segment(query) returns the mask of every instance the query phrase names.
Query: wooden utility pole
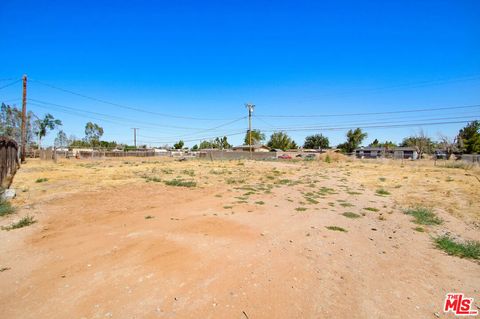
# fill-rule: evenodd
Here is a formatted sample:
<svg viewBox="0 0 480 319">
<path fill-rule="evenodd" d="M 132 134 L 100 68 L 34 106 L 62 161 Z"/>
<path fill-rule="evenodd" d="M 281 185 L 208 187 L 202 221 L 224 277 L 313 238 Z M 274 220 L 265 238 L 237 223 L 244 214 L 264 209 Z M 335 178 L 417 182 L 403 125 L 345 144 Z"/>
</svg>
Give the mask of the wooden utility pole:
<svg viewBox="0 0 480 319">
<path fill-rule="evenodd" d="M 22 164 L 26 162 L 26 142 L 27 138 L 26 133 L 26 118 L 27 88 L 27 77 L 25 74 L 23 77 L 23 86 L 22 107 L 22 113 L 21 134 L 21 162 Z"/>
<path fill-rule="evenodd" d="M 134 133 L 134 146 L 136 150 L 137 148 L 136 137 L 136 133 L 137 129 L 140 129 L 138 128 L 132 128 Z"/>
<path fill-rule="evenodd" d="M 255 105 L 248 103 L 247 102 L 246 107 L 248 109 L 249 115 L 249 131 L 248 129 L 249 135 L 248 137 L 249 141 L 249 145 L 250 159 L 254 158 L 253 157 L 252 150 L 252 136 L 251 119 L 252 113 L 254 109 Z"/>
</svg>

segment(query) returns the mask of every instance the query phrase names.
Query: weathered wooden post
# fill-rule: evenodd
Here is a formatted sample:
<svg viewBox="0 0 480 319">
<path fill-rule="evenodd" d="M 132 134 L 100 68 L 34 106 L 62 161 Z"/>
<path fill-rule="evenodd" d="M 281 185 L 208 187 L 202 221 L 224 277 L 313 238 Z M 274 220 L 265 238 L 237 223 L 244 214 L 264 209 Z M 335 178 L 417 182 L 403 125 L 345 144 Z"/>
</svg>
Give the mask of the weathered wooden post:
<svg viewBox="0 0 480 319">
<path fill-rule="evenodd" d="M 4 198 L 4 191 L 10 187 L 13 181 L 14 176 L 16 172 L 20 167 L 18 155 L 18 145 L 16 141 L 7 137 L 0 136 L 0 192 Z"/>
</svg>

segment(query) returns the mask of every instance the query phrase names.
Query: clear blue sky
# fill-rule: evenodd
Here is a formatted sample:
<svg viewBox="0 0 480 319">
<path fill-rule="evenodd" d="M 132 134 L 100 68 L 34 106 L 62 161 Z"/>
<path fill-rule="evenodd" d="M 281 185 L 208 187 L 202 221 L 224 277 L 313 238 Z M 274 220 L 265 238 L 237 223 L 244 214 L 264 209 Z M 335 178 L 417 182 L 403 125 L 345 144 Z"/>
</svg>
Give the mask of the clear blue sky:
<svg viewBox="0 0 480 319">
<path fill-rule="evenodd" d="M 182 135 L 192 145 L 202 138 L 246 130 L 247 121 L 243 120 L 220 128 L 204 131 L 246 115 L 245 102 L 256 103 L 255 115 L 302 115 L 377 112 L 480 104 L 480 2 L 476 0 L 381 1 L 138 1 L 127 3 L 116 1 L 25 1 L 9 0 L 0 2 L 0 44 L 0 79 L 19 78 L 25 73 L 30 78 L 28 98 L 120 117 L 116 119 L 68 110 L 29 101 L 28 107 L 40 116 L 47 112 L 63 120 L 65 133 L 83 137 L 84 124 L 91 119 L 105 128 L 104 139 L 132 144 L 131 127 L 140 127 L 138 141 L 153 145 L 178 140 Z M 364 123 L 422 123 L 450 119 L 457 121 L 480 118 L 480 107 L 463 109 L 388 115 L 305 118 L 253 118 L 254 127 L 270 130 L 295 127 L 354 127 Z M 397 128 L 368 128 L 367 144 L 374 139 L 400 141 L 405 136 L 423 129 L 434 138 L 440 133 L 454 136 L 462 124 L 435 126 L 422 125 Z M 97 98 L 158 113 L 219 120 L 196 120 L 168 117 L 125 109 L 83 98 L 44 86 L 35 80 Z M 288 133 L 301 145 L 306 135 L 318 132 L 328 136 L 333 144 L 342 143 L 346 129 L 318 131 L 292 131 Z M 21 83 L 0 90 L 0 100 L 21 106 Z M 229 137 L 232 144 L 241 144 L 242 136 Z M 45 141 L 49 145 L 56 133 L 52 132 Z M 0 87 L 10 81 L 0 81 Z"/>
</svg>

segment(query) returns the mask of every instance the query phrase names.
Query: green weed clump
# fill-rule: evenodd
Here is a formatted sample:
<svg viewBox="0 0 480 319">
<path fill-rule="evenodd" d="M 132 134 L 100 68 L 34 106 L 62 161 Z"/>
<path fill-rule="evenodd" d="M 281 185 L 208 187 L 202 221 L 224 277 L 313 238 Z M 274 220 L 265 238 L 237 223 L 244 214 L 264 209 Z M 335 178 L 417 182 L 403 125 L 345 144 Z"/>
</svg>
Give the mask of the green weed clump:
<svg viewBox="0 0 480 319">
<path fill-rule="evenodd" d="M 40 183 L 48 181 L 48 178 L 39 178 L 34 182 L 39 183 Z"/>
<path fill-rule="evenodd" d="M 198 184 L 194 181 L 187 181 L 179 179 L 172 179 L 174 180 L 169 180 L 164 182 L 165 184 L 169 186 L 186 187 L 194 187 Z"/>
<path fill-rule="evenodd" d="M 15 212 L 15 208 L 12 206 L 11 206 L 10 202 L 2 200 L 1 202 L 0 200 L 0 217 L 5 216 L 11 214 Z"/>
<path fill-rule="evenodd" d="M 25 227 L 30 225 L 36 223 L 36 220 L 31 216 L 25 216 L 17 222 L 15 222 L 8 226 L 2 227 L 3 230 L 7 230 L 7 231 L 11 230 Z"/>
<path fill-rule="evenodd" d="M 378 189 L 376 190 L 376 194 L 382 196 L 390 195 L 390 192 L 389 192 L 383 188 Z"/>
<path fill-rule="evenodd" d="M 413 221 L 417 224 L 424 225 L 438 225 L 442 224 L 443 220 L 437 216 L 436 215 L 433 211 L 432 209 L 418 206 L 419 207 L 412 208 L 405 210 L 405 214 L 410 215 L 414 217 Z"/>
<path fill-rule="evenodd" d="M 348 218 L 352 218 L 352 219 L 361 217 L 360 215 L 352 212 L 344 212 L 342 215 Z"/>
<path fill-rule="evenodd" d="M 334 231 L 347 232 L 347 230 L 341 227 L 337 226 L 326 226 L 327 229 Z"/>
<path fill-rule="evenodd" d="M 449 255 L 457 256 L 461 258 L 480 259 L 480 241 L 472 241 L 458 242 L 453 239 L 447 235 L 444 235 L 434 239 L 435 244 L 437 248 L 443 250 Z"/>
</svg>

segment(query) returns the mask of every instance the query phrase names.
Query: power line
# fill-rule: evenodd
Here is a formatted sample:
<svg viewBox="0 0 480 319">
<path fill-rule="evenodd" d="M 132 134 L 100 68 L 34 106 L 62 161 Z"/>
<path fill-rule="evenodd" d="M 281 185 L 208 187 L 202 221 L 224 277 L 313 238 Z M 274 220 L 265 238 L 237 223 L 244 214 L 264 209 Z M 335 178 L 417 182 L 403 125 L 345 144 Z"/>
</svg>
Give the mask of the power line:
<svg viewBox="0 0 480 319">
<path fill-rule="evenodd" d="M 480 107 L 480 103 L 475 105 L 469 105 L 459 106 L 445 107 L 431 108 L 417 109 L 397 111 L 377 112 L 353 113 L 326 114 L 320 115 L 260 115 L 256 115 L 256 117 L 261 118 L 302 118 L 325 117 L 333 117 L 356 116 L 381 115 L 397 114 L 404 113 L 409 113 L 424 112 L 444 110 L 460 109 L 473 108 Z"/>
<path fill-rule="evenodd" d="M 14 81 L 5 85 L 0 87 L 0 89 L 4 89 L 5 88 L 13 85 L 22 81 L 22 79 L 18 79 Z"/>
<path fill-rule="evenodd" d="M 360 127 L 363 125 L 367 125 L 390 124 L 398 124 L 406 122 L 413 124 L 416 124 L 410 122 L 421 121 L 436 121 L 443 120 L 464 119 L 473 120 L 477 119 L 480 115 L 472 115 L 468 116 L 447 117 L 437 118 L 415 119 L 402 120 L 398 121 L 383 121 L 361 122 L 350 122 L 339 123 L 337 122 L 335 127 L 341 125 L 352 127 Z M 330 126 L 324 126 L 324 124 L 315 124 L 310 126 L 298 126 L 276 127 L 272 127 L 273 129 L 281 131 L 281 130 L 296 129 L 306 129 L 325 128 Z"/>
<path fill-rule="evenodd" d="M 208 131 L 212 131 L 225 126 L 238 122 L 246 118 L 246 116 L 242 116 L 244 117 L 241 117 L 223 124 L 210 128 L 200 130 L 200 131 L 182 135 L 175 135 L 176 137 L 180 139 L 186 137 L 192 137 L 198 134 L 203 133 Z M 157 139 L 160 137 L 155 137 L 143 135 L 138 134 L 138 136 L 146 138 L 150 138 Z M 222 135 L 224 134 L 220 134 L 218 135 Z"/>
<path fill-rule="evenodd" d="M 34 99 L 29 98 L 29 101 L 33 102 L 34 105 L 38 105 L 39 103 L 55 107 L 79 112 L 92 114 L 125 121 L 129 123 L 133 122 L 154 127 L 162 127 L 179 129 L 190 130 L 201 130 L 202 128 L 187 127 L 181 126 L 169 125 L 161 124 L 150 122 L 140 121 L 108 114 L 91 111 L 84 110 L 77 108 L 69 106 L 57 104 L 56 103 L 46 102 Z"/>
<path fill-rule="evenodd" d="M 57 86 L 46 83 L 36 80 L 31 79 L 31 81 L 60 91 L 74 95 L 94 101 L 122 108 L 144 113 L 164 117 L 191 120 L 211 121 L 215 121 L 230 120 L 228 119 L 208 118 L 204 118 L 184 116 L 175 115 L 156 112 L 131 106 L 121 104 L 90 96 L 84 94 L 61 88 Z"/>
<path fill-rule="evenodd" d="M 363 129 L 374 128 L 394 128 L 407 127 L 430 126 L 448 124 L 458 124 L 467 123 L 473 120 L 465 120 L 463 121 L 456 121 L 434 122 L 429 123 L 427 122 L 423 123 L 403 124 L 379 125 L 368 125 L 362 126 L 356 126 Z M 351 129 L 353 126 L 345 126 L 343 127 L 329 127 L 307 128 L 291 129 L 287 129 L 281 130 L 286 132 L 297 131 L 331 131 Z M 263 130 L 269 132 L 274 132 L 278 130 Z"/>
</svg>

